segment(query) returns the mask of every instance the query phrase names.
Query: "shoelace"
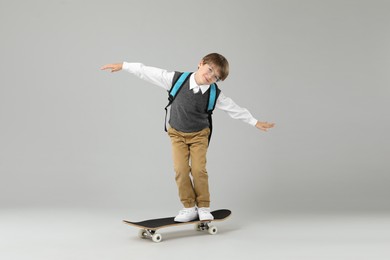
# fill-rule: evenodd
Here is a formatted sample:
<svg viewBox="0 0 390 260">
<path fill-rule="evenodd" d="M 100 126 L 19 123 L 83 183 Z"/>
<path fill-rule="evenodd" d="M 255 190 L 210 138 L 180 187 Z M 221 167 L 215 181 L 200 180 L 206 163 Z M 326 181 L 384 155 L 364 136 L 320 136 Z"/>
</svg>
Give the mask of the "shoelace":
<svg viewBox="0 0 390 260">
<path fill-rule="evenodd" d="M 198 212 L 202 214 L 204 213 L 205 214 L 210 214 L 210 212 L 208 210 L 200 208 L 199 210 L 198 208 Z"/>
<path fill-rule="evenodd" d="M 186 209 L 182 209 L 181 211 L 180 209 L 179 215 L 184 215 L 190 213 L 191 213 L 192 210 Z"/>
</svg>

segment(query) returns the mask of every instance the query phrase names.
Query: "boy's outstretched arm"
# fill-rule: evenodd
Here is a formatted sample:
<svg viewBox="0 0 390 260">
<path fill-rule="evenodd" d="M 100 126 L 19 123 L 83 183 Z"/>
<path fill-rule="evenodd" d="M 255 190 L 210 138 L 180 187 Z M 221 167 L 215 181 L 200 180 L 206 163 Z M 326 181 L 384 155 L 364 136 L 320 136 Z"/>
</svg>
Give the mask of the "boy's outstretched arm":
<svg viewBox="0 0 390 260">
<path fill-rule="evenodd" d="M 263 122 L 257 121 L 256 125 L 255 126 L 259 129 L 263 131 L 267 131 L 270 128 L 274 127 L 275 124 L 273 123 Z"/>
<path fill-rule="evenodd" d="M 123 63 L 117 63 L 115 64 L 108 64 L 101 67 L 101 70 L 104 70 L 111 69 L 111 72 L 116 72 L 122 70 L 122 67 Z"/>
</svg>

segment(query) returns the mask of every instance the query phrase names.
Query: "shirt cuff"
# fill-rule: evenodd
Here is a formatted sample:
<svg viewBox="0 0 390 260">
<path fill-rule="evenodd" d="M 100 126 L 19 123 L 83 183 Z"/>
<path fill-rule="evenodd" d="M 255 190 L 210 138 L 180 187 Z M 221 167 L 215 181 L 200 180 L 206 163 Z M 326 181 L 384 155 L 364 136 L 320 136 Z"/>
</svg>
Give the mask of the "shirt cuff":
<svg viewBox="0 0 390 260">
<path fill-rule="evenodd" d="M 136 68 L 139 68 L 139 63 L 135 63 L 123 62 L 122 66 L 122 70 L 129 71 L 127 72 L 131 72 L 135 71 Z"/>
<path fill-rule="evenodd" d="M 250 118 L 249 124 L 253 126 L 257 126 L 256 125 L 258 121 L 257 119 L 253 118 L 251 120 Z"/>
</svg>

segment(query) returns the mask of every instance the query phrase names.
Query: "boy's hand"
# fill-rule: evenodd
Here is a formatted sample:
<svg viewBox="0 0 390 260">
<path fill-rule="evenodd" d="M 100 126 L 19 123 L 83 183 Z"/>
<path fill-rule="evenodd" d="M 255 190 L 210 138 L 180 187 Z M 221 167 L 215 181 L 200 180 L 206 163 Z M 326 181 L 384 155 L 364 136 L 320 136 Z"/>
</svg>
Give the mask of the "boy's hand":
<svg viewBox="0 0 390 260">
<path fill-rule="evenodd" d="M 274 127 L 275 124 L 274 123 L 262 122 L 258 121 L 255 126 L 259 129 L 263 131 L 267 131 L 270 128 Z"/>
<path fill-rule="evenodd" d="M 101 70 L 104 70 L 111 69 L 111 72 L 116 72 L 122 70 L 122 63 L 118 63 L 114 64 L 110 64 L 104 65 L 105 66 L 101 67 Z"/>
</svg>

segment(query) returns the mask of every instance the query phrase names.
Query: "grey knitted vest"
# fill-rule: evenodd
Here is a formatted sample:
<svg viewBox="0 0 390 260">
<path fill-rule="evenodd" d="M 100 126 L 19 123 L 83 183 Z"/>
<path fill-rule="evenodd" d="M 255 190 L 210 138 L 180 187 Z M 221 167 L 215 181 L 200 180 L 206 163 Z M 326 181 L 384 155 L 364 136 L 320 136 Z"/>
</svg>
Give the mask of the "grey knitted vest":
<svg viewBox="0 0 390 260">
<path fill-rule="evenodd" d="M 207 107 L 209 96 L 209 88 L 203 95 L 201 91 L 195 94 L 192 90 L 189 89 L 189 84 L 190 80 L 188 79 L 183 85 L 180 90 L 177 94 L 175 99 L 171 105 L 170 116 L 169 122 L 170 126 L 179 131 L 188 133 L 200 131 L 208 127 L 210 127 L 208 118 Z M 175 82 L 181 74 L 180 72 L 175 72 L 173 82 Z M 216 93 L 219 94 L 219 91 Z"/>
</svg>

